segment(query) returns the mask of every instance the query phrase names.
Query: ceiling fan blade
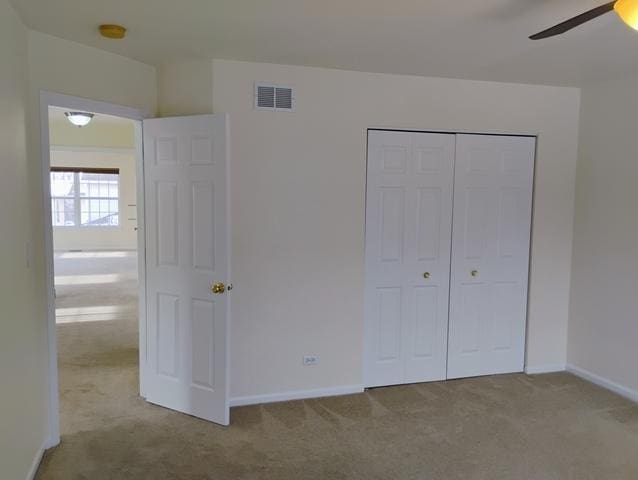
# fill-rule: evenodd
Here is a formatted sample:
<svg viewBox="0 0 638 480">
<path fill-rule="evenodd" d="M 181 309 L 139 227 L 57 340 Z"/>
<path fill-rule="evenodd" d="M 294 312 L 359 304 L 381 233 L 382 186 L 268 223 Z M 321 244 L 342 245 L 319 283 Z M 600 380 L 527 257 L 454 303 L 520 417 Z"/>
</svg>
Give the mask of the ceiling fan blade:
<svg viewBox="0 0 638 480">
<path fill-rule="evenodd" d="M 566 32 L 580 25 L 596 18 L 613 10 L 616 1 L 612 1 L 563 22 L 550 28 L 529 37 L 531 40 L 538 40 L 558 35 Z"/>
</svg>

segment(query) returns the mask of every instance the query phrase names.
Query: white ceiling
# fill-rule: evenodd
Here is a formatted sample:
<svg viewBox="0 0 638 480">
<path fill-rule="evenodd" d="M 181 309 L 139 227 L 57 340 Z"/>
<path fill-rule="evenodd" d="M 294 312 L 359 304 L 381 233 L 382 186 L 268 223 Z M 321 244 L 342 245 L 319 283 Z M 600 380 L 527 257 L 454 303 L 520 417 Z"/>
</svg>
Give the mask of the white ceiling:
<svg viewBox="0 0 638 480">
<path fill-rule="evenodd" d="M 581 85 L 587 81 L 610 78 L 638 70 L 638 34 L 622 24 L 613 12 L 560 37 L 536 42 L 528 40 L 529 35 L 605 2 L 607 0 L 108 0 L 11 0 L 30 28 L 124 55 L 154 65 L 190 58 L 216 58 L 328 67 L 375 72 L 563 85 Z M 98 35 L 97 27 L 100 23 L 119 23 L 130 29 L 127 38 L 121 41 L 105 40 Z"/>
</svg>

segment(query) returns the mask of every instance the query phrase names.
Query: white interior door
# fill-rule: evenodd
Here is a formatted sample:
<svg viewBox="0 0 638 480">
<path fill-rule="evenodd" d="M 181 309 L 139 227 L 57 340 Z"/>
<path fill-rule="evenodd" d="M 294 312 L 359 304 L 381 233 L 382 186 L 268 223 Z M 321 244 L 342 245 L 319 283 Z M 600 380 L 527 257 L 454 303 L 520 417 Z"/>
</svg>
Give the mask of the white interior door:
<svg viewBox="0 0 638 480">
<path fill-rule="evenodd" d="M 228 157 L 227 120 L 226 115 L 204 115 L 200 116 L 153 119 L 144 121 L 144 160 L 147 315 L 145 386 L 147 401 L 224 425 L 229 423 L 228 387 L 229 301 L 227 290 L 212 293 L 212 284 L 229 282 L 229 234 L 227 166 Z"/>
<path fill-rule="evenodd" d="M 448 378 L 455 378 L 523 371 L 524 365 L 530 236 L 534 164 L 535 154 L 535 138 L 529 137 L 474 135 L 457 135 L 452 258 L 448 360 Z"/>
<path fill-rule="evenodd" d="M 364 355 L 364 382 L 367 387 L 445 379 L 446 371 L 451 223 L 453 194 L 452 190 L 455 140 L 455 135 L 388 131 L 370 131 L 368 137 L 368 156 L 366 222 L 366 273 Z"/>
</svg>

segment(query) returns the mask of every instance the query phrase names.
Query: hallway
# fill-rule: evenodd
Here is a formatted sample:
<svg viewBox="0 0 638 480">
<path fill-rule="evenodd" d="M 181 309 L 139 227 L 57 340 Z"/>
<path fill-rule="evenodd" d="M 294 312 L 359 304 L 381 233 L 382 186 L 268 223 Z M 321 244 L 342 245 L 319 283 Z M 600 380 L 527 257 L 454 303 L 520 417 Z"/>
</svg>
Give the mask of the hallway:
<svg viewBox="0 0 638 480">
<path fill-rule="evenodd" d="M 139 401 L 138 388 L 137 256 L 135 252 L 104 251 L 100 252 L 73 252 L 55 253 L 56 307 L 60 393 L 62 443 L 78 432 L 93 428 L 97 423 L 108 424 L 129 410 L 128 405 Z"/>
</svg>

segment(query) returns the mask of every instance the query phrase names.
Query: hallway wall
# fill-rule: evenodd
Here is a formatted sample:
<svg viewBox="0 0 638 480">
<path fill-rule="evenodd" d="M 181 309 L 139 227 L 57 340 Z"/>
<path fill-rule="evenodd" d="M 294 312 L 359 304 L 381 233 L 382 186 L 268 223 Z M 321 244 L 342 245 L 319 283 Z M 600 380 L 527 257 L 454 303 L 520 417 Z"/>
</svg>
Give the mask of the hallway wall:
<svg viewBox="0 0 638 480">
<path fill-rule="evenodd" d="M 30 215 L 38 201 L 34 199 L 28 161 L 26 135 L 27 109 L 27 31 L 20 19 L 6 0 L 0 0 L 0 119 L 0 206 L 1 243 L 0 256 L 0 375 L 1 382 L 0 435 L 0 477 L 9 480 L 21 480 L 34 471 L 48 433 L 47 414 L 46 350 L 42 295 L 42 270 L 37 264 L 39 243 L 37 239 L 38 219 Z"/>
</svg>

